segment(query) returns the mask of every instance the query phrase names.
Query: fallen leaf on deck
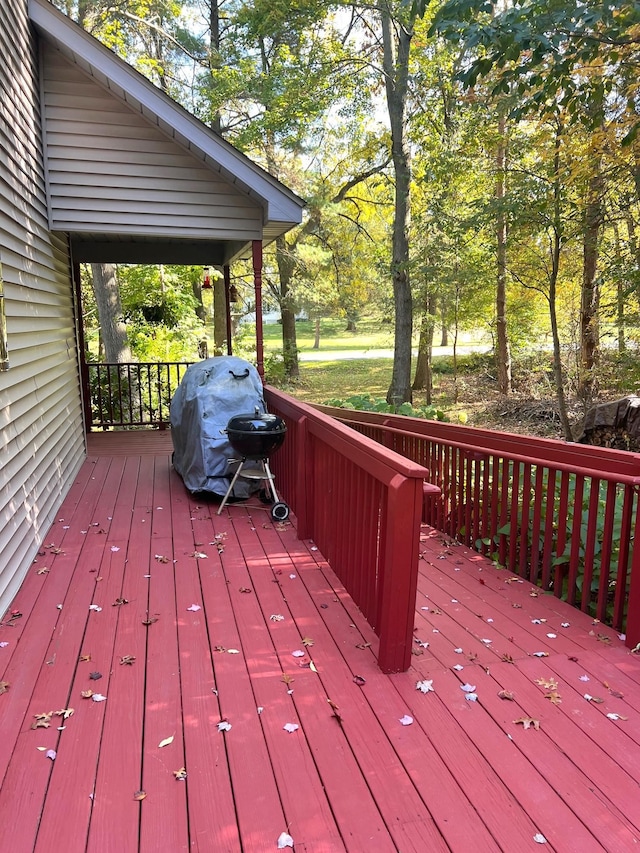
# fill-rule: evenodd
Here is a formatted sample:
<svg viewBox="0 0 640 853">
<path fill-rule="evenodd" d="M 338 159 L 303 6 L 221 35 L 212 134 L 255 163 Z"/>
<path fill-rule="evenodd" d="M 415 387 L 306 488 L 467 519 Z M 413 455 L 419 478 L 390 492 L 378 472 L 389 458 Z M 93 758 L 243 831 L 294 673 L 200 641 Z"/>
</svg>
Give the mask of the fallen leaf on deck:
<svg viewBox="0 0 640 853">
<path fill-rule="evenodd" d="M 189 555 L 197 559 L 202 559 L 207 558 L 207 556 L 204 552 L 194 551 L 193 553 Z"/>
<path fill-rule="evenodd" d="M 272 614 L 269 618 L 270 618 L 270 620 L 275 622 L 284 621 L 284 616 L 280 614 Z"/>
<path fill-rule="evenodd" d="M 132 665 L 135 661 L 136 660 L 135 656 L 130 655 L 126 655 L 120 658 L 120 665 Z"/>
<path fill-rule="evenodd" d="M 240 651 L 236 649 L 228 649 L 227 652 L 229 654 L 240 654 Z"/>
<path fill-rule="evenodd" d="M 412 724 L 414 721 L 412 717 L 408 715 L 404 715 L 403 717 L 399 719 L 399 721 L 403 726 L 407 726 Z"/>
<path fill-rule="evenodd" d="M 87 699 L 91 698 L 94 694 L 92 690 L 87 690 L 85 691 L 81 691 L 81 697 Z"/>
<path fill-rule="evenodd" d="M 51 718 L 53 714 L 53 710 L 52 712 L 47 712 L 34 715 L 35 720 L 30 727 L 34 730 L 40 728 L 47 728 L 50 726 Z"/>
<path fill-rule="evenodd" d="M 79 657 L 79 662 L 84 662 L 91 661 L 91 654 L 84 654 Z"/>
<path fill-rule="evenodd" d="M 253 592 L 252 591 L 252 589 L 248 587 L 240 587 L 239 590 L 240 593 L 245 593 L 245 594 Z"/>
<path fill-rule="evenodd" d="M 288 723 L 283 726 L 283 729 L 289 733 L 292 733 L 298 730 L 299 727 L 298 724 L 292 723 Z"/>
<path fill-rule="evenodd" d="M 497 695 L 501 699 L 510 701 L 514 701 L 515 695 L 513 692 L 506 690 L 500 690 Z"/>
<path fill-rule="evenodd" d="M 607 717 L 612 720 L 616 721 L 617 720 L 628 720 L 628 717 L 622 715 L 617 713 L 607 713 Z"/>
<path fill-rule="evenodd" d="M 133 796 L 134 801 L 141 801 L 145 799 L 147 795 L 145 791 L 141 790 L 140 791 L 136 791 Z"/>
<path fill-rule="evenodd" d="M 509 664 L 514 664 L 514 660 L 513 658 L 510 654 L 504 653 L 501 658 L 502 662 L 511 663 Z"/>
<path fill-rule="evenodd" d="M 619 691 L 612 689 L 610 689 L 610 693 L 613 697 L 621 699 L 624 698 L 624 694 Z"/>
<path fill-rule="evenodd" d="M 96 702 L 100 702 L 105 701 L 107 697 L 105 695 L 98 693 L 94 693 L 91 697 L 92 701 Z"/>
<path fill-rule="evenodd" d="M 464 668 L 464 666 L 459 664 L 457 664 L 452 667 L 452 669 L 455 671 L 462 671 Z"/>
<path fill-rule="evenodd" d="M 49 573 L 50 570 L 46 567 L 45 567 L 38 569 L 37 572 L 38 575 L 43 575 Z"/>
<path fill-rule="evenodd" d="M 156 554 L 154 559 L 160 563 L 167 563 L 169 562 L 169 558 L 163 555 Z"/>
<path fill-rule="evenodd" d="M 187 611 L 198 612 L 201 608 L 202 607 L 196 604 L 193 604 L 187 608 L 186 607 Z"/>
<path fill-rule="evenodd" d="M 559 705 L 562 701 L 560 695 L 555 691 L 551 691 L 545 694 L 545 698 L 550 700 L 552 704 Z"/>
<path fill-rule="evenodd" d="M 545 837 L 540 833 L 536 833 L 533 837 L 533 840 L 537 843 L 544 844 L 542 843 L 547 843 L 547 841 Z"/>
<path fill-rule="evenodd" d="M 366 682 L 365 678 L 359 675 L 355 675 L 353 678 L 353 682 L 357 685 L 359 686 L 363 686 Z"/>
<path fill-rule="evenodd" d="M 309 667 L 313 672 L 318 673 L 316 666 L 312 660 L 311 660 L 309 664 Z"/>
<path fill-rule="evenodd" d="M 302 639 L 302 644 L 307 647 L 310 647 L 314 645 L 314 641 L 310 638 L 306 637 Z"/>
<path fill-rule="evenodd" d="M 532 653 L 533 656 L 540 657 L 548 657 L 550 653 L 542 651 L 539 651 L 537 652 Z"/>
<path fill-rule="evenodd" d="M 89 679 L 92 680 L 98 680 L 102 678 L 102 674 L 100 672 L 94 671 L 89 674 Z"/>
<path fill-rule="evenodd" d="M 478 698 L 478 695 L 474 692 L 468 692 L 470 693 L 465 693 L 465 700 L 469 701 L 476 702 Z"/>
<path fill-rule="evenodd" d="M 556 690 L 558 687 L 558 683 L 555 679 L 551 678 L 547 679 L 543 678 L 538 678 L 540 679 L 536 679 L 535 683 L 543 687 L 548 690 Z"/>
<path fill-rule="evenodd" d="M 66 708 L 55 711 L 55 715 L 63 717 L 65 720 L 70 718 L 75 712 L 73 708 Z"/>
<path fill-rule="evenodd" d="M 579 677 L 579 679 L 580 681 L 585 682 L 591 681 L 588 675 L 585 674 Z"/>
<path fill-rule="evenodd" d="M 433 685 L 433 680 L 424 680 L 416 682 L 416 689 L 420 691 L 425 694 L 429 692 L 435 692 Z"/>
<path fill-rule="evenodd" d="M 10 686 L 10 683 L 5 681 L 0 681 L 0 694 L 6 693 Z"/>
<path fill-rule="evenodd" d="M 176 779 L 177 780 L 181 781 L 186 780 L 187 776 L 187 773 L 185 767 L 181 767 L 179 770 L 173 771 L 173 774 Z"/>
<path fill-rule="evenodd" d="M 96 604 L 91 604 L 89 607 L 90 612 L 91 611 L 100 612 L 102 611 L 102 608 Z"/>
<path fill-rule="evenodd" d="M 56 759 L 56 755 L 57 755 L 56 751 L 52 749 L 48 749 L 45 754 L 45 758 L 46 757 L 53 761 Z"/>
<path fill-rule="evenodd" d="M 292 656 L 299 658 L 305 656 L 305 652 L 301 650 L 293 650 L 295 651 L 291 652 Z"/>
<path fill-rule="evenodd" d="M 224 720 L 217 724 L 217 728 L 219 732 L 223 732 L 230 731 L 232 727 L 230 723 L 228 721 Z"/>
<path fill-rule="evenodd" d="M 112 606 L 119 606 L 124 605 L 129 603 L 129 602 L 126 598 L 120 597 L 113 602 Z"/>
<path fill-rule="evenodd" d="M 161 741 L 158 745 L 159 749 L 169 745 L 173 742 L 174 738 L 174 736 L 169 736 Z"/>
<path fill-rule="evenodd" d="M 460 689 L 464 691 L 466 693 L 470 693 L 475 692 L 476 688 L 477 687 L 468 683 L 463 684 L 465 685 L 460 685 Z"/>
<path fill-rule="evenodd" d="M 536 730 L 540 730 L 540 721 L 536 719 L 529 717 L 523 717 L 513 721 L 515 725 L 516 724 L 522 724 L 524 729 L 534 728 Z"/>
<path fill-rule="evenodd" d="M 372 645 L 371 644 L 370 642 L 366 642 L 364 643 L 356 644 L 356 648 L 363 650 L 368 648 Z"/>
<path fill-rule="evenodd" d="M 530 597 L 538 597 L 539 595 L 539 593 L 533 590 L 529 593 Z"/>
<path fill-rule="evenodd" d="M 142 624 L 146 626 L 151 626 L 149 625 L 153 624 L 158 621 L 158 617 L 154 616 L 144 620 L 142 620 Z"/>
<path fill-rule="evenodd" d="M 412 648 L 411 650 L 411 654 L 415 656 L 420 656 L 424 654 L 424 649 L 422 648 Z"/>
<path fill-rule="evenodd" d="M 457 654 L 461 654 L 463 653 L 463 649 L 461 648 L 457 648 L 453 651 Z"/>
<path fill-rule="evenodd" d="M 294 841 L 292 837 L 286 832 L 282 832 L 277 841 L 277 849 L 283 849 L 286 847 L 294 848 Z"/>
<path fill-rule="evenodd" d="M 281 679 L 285 684 L 289 684 L 293 682 L 295 680 L 294 677 L 284 673 Z"/>
<path fill-rule="evenodd" d="M 584 694 L 584 698 L 588 701 L 597 704 L 602 704 L 604 703 L 604 699 L 599 697 L 593 696 L 589 694 Z"/>
</svg>

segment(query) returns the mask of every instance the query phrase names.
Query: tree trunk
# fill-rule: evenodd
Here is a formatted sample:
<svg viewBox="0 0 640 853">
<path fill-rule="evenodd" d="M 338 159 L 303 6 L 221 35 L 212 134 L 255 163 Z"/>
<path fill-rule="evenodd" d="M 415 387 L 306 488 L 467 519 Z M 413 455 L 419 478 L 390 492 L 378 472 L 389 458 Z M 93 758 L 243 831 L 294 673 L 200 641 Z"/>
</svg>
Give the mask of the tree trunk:
<svg viewBox="0 0 640 853">
<path fill-rule="evenodd" d="M 392 149 L 392 159 L 395 177 L 395 203 L 393 227 L 391 271 L 394 297 L 395 319 L 394 358 L 391 383 L 387 395 L 387 403 L 396 406 L 412 399 L 411 378 L 412 314 L 413 308 L 409 276 L 410 185 L 411 177 L 410 154 L 406 128 L 407 99 L 410 45 L 413 33 L 398 20 L 392 20 L 388 4 L 381 0 L 378 7 L 381 16 L 383 43 L 383 64 L 387 105 L 391 129 Z"/>
<path fill-rule="evenodd" d="M 320 330 L 321 332 L 320 323 L 320 318 L 316 318 L 315 322 L 314 333 L 314 340 L 313 349 L 319 349 L 320 345 Z"/>
<path fill-rule="evenodd" d="M 418 354 L 412 387 L 414 391 L 425 390 L 426 402 L 429 406 L 432 401 L 432 354 L 435 323 L 436 298 L 427 292 L 424 299 L 424 312 L 422 317 L 418 349 Z"/>
<path fill-rule="evenodd" d="M 100 325 L 101 337 L 104 347 L 106 363 L 125 363 L 134 361 L 129 345 L 126 326 L 124 320 L 115 265 L 92 263 L 92 284 L 95 297 Z"/>
<path fill-rule="evenodd" d="M 504 206 L 506 190 L 507 138 L 505 118 L 501 111 L 498 128 L 499 140 L 496 155 L 496 174 L 495 197 L 497 204 L 496 231 L 497 261 L 496 314 L 496 365 L 499 391 L 503 394 L 509 394 L 511 390 L 511 359 L 507 323 L 507 221 Z"/>
<path fill-rule="evenodd" d="M 624 353 L 626 349 L 625 328 L 625 289 L 622 278 L 618 273 L 616 288 L 616 322 L 617 330 L 618 354 Z M 618 224 L 614 219 L 612 225 L 617 265 L 619 269 L 622 268 L 622 246 Z"/>
<path fill-rule="evenodd" d="M 285 236 L 276 239 L 276 257 L 279 274 L 279 297 L 282 325 L 283 357 L 285 377 L 289 380 L 298 380 L 300 374 L 299 367 L 296 326 L 295 321 L 295 311 L 291 297 L 291 282 L 295 265 L 295 260 L 286 242 Z"/>
<path fill-rule="evenodd" d="M 579 392 L 585 403 L 589 403 L 593 396 L 595 379 L 594 372 L 597 363 L 599 339 L 599 314 L 600 286 L 597 271 L 600 233 L 603 222 L 603 207 L 602 203 L 603 179 L 598 166 L 597 172 L 591 178 L 589 182 L 587 203 L 584 220 L 583 253 L 583 269 L 581 293 L 580 322 L 580 353 Z"/>
<path fill-rule="evenodd" d="M 571 442 L 573 438 L 567 408 L 564 387 L 564 380 L 561 355 L 561 346 L 558 326 L 556 306 L 556 294 L 563 240 L 562 235 L 561 204 L 561 180 L 560 171 L 561 129 L 557 129 L 555 141 L 554 162 L 554 182 L 553 231 L 551 272 L 549 292 L 549 307 L 553 346 L 554 378 L 560 418 L 565 439 Z"/>
</svg>

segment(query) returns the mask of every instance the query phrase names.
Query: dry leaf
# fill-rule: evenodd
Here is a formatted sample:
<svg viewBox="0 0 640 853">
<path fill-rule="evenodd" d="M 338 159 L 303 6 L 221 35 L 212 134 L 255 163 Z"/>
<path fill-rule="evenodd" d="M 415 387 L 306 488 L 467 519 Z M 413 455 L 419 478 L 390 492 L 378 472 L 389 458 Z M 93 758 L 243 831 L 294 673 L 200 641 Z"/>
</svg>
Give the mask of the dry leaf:
<svg viewBox="0 0 640 853">
<path fill-rule="evenodd" d="M 504 653 L 501 658 L 502 662 L 513 664 L 515 663 L 513 658 L 510 654 Z"/>
<path fill-rule="evenodd" d="M 65 720 L 73 716 L 74 712 L 74 708 L 64 708 L 66 709 L 61 709 L 55 712 L 55 715 L 63 717 Z"/>
<path fill-rule="evenodd" d="M 187 773 L 185 767 L 181 767 L 179 770 L 173 771 L 173 774 L 176 779 L 177 780 L 181 781 L 186 780 L 187 776 Z"/>
<path fill-rule="evenodd" d="M 161 741 L 157 747 L 162 748 L 169 745 L 173 742 L 174 738 L 174 736 L 169 736 Z"/>
<path fill-rule="evenodd" d="M 102 674 L 100 672 L 94 671 L 89 674 L 89 679 L 92 680 L 98 680 L 102 678 Z"/>
<path fill-rule="evenodd" d="M 160 563 L 168 563 L 169 561 L 168 557 L 161 555 L 156 554 L 155 557 L 156 561 Z"/>
<path fill-rule="evenodd" d="M 497 695 L 500 699 L 506 700 L 513 701 L 515 697 L 514 693 L 510 691 L 506 690 L 500 690 Z"/>
<path fill-rule="evenodd" d="M 284 673 L 281 680 L 286 684 L 290 684 L 295 680 L 294 677 Z"/>
<path fill-rule="evenodd" d="M 556 705 L 561 704 L 561 698 L 559 694 L 555 691 L 551 691 L 545 694 L 545 698 L 549 699 L 552 703 Z"/>
<path fill-rule="evenodd" d="M 302 639 L 302 644 L 307 647 L 310 647 L 314 645 L 314 641 L 310 638 L 306 637 Z"/>
<path fill-rule="evenodd" d="M 605 716 L 610 719 L 615 721 L 617 720 L 621 720 L 625 721 L 629 718 L 625 716 L 617 713 L 609 713 Z"/>
<path fill-rule="evenodd" d="M 10 686 L 10 683 L 6 681 L 0 681 L 0 694 L 6 693 Z"/>
<path fill-rule="evenodd" d="M 540 679 L 536 679 L 535 683 L 543 687 L 547 690 L 557 690 L 558 686 L 558 682 L 552 678 L 548 679 L 542 678 L 538 678 Z"/>
<path fill-rule="evenodd" d="M 365 649 L 369 648 L 372 644 L 370 642 L 366 642 L 364 643 L 356 644 L 356 648 L 364 650 Z"/>
<path fill-rule="evenodd" d="M 252 589 L 248 587 L 240 587 L 239 590 L 240 593 L 251 593 L 252 591 Z"/>
<path fill-rule="evenodd" d="M 88 699 L 92 697 L 94 694 L 92 690 L 85 690 L 87 691 L 82 691 L 81 694 L 82 698 Z"/>
<path fill-rule="evenodd" d="M 35 719 L 31 726 L 32 729 L 43 728 L 47 728 L 50 726 L 51 718 L 54 712 L 52 711 L 33 715 Z"/>
<path fill-rule="evenodd" d="M 141 790 L 134 792 L 133 799 L 136 801 L 141 801 L 145 799 L 147 795 L 145 791 Z"/>
<path fill-rule="evenodd" d="M 610 694 L 616 698 L 620 699 L 624 698 L 624 694 L 619 691 L 612 689 L 610 689 Z"/>
<path fill-rule="evenodd" d="M 91 654 L 84 654 L 86 655 L 81 655 L 79 659 L 79 662 L 84 662 L 91 661 Z"/>
<path fill-rule="evenodd" d="M 610 644 L 612 639 L 608 636 L 604 634 L 598 634 L 597 638 L 599 642 L 601 642 L 605 644 Z"/>
<path fill-rule="evenodd" d="M 135 661 L 136 660 L 135 656 L 130 655 L 126 655 L 120 658 L 120 665 L 132 665 Z"/>
<path fill-rule="evenodd" d="M 353 678 L 353 682 L 357 685 L 359 686 L 363 686 L 366 682 L 365 678 L 359 675 L 355 675 Z"/>
<path fill-rule="evenodd" d="M 536 719 L 529 717 L 523 717 L 513 721 L 515 725 L 516 724 L 522 724 L 524 729 L 528 729 L 532 727 L 536 730 L 540 730 L 540 721 Z"/>
</svg>

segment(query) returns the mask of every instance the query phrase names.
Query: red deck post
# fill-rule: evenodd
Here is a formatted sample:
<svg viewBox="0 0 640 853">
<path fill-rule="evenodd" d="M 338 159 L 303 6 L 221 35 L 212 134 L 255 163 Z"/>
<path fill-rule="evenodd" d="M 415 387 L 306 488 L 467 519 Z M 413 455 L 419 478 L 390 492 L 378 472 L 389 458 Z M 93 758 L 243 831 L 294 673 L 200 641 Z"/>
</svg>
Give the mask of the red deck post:
<svg viewBox="0 0 640 853">
<path fill-rule="evenodd" d="M 629 591 L 625 642 L 628 647 L 634 649 L 640 644 L 640 499 L 637 506 L 633 540 L 635 544 L 633 551 L 629 581 Z"/>
<path fill-rule="evenodd" d="M 260 377 L 264 379 L 264 355 L 263 332 L 262 303 L 262 268 L 263 264 L 262 243 L 260 240 L 252 240 L 252 253 L 255 299 L 256 331 L 256 367 Z"/>
<path fill-rule="evenodd" d="M 384 551 L 381 569 L 381 585 L 379 607 L 380 620 L 379 629 L 380 641 L 378 663 L 384 673 L 405 671 L 410 666 L 418 573 L 419 535 L 423 501 L 423 481 L 404 477 L 398 473 L 388 485 L 386 508 L 386 524 L 384 532 Z"/>
</svg>

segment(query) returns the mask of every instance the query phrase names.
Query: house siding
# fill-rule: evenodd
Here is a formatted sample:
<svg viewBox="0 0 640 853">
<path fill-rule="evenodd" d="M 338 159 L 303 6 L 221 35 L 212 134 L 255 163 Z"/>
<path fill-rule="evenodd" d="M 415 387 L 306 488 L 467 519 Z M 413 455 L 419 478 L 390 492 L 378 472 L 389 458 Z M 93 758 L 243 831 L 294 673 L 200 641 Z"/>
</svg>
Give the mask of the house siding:
<svg viewBox="0 0 640 853">
<path fill-rule="evenodd" d="M 0 5 L 0 48 L 4 60 L 0 64 L 0 260 L 4 282 L 10 368 L 0 374 L 0 614 L 4 612 L 33 561 L 85 454 L 77 354 L 74 305 L 67 237 L 49 233 L 39 111 L 38 66 L 36 48 L 28 20 L 26 0 L 4 0 Z"/>
<path fill-rule="evenodd" d="M 106 89 L 50 45 L 43 47 L 43 90 L 46 132 L 45 151 L 48 172 L 50 225 L 53 230 L 99 234 L 138 234 L 150 228 L 156 235 L 197 240 L 234 238 L 251 240 L 262 238 L 264 212 L 261 206 L 220 177 L 186 148 L 182 149 L 158 127 L 117 97 L 117 93 Z"/>
</svg>

